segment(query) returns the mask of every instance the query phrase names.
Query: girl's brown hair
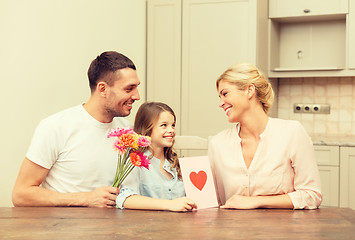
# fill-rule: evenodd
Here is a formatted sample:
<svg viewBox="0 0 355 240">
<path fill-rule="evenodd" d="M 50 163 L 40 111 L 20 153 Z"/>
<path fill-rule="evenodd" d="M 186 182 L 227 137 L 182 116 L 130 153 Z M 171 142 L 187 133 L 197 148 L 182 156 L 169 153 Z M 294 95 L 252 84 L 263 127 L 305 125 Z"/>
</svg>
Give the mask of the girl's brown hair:
<svg viewBox="0 0 355 240">
<path fill-rule="evenodd" d="M 147 102 L 142 104 L 138 110 L 135 118 L 134 127 L 134 131 L 139 134 L 146 136 L 151 136 L 153 127 L 157 122 L 159 117 L 162 112 L 168 112 L 172 114 L 176 123 L 176 117 L 174 111 L 166 104 L 159 102 Z M 182 179 L 181 172 L 177 154 L 173 147 L 164 147 L 164 155 L 167 160 L 172 164 L 172 168 L 176 168 L 178 175 L 179 179 Z"/>
</svg>

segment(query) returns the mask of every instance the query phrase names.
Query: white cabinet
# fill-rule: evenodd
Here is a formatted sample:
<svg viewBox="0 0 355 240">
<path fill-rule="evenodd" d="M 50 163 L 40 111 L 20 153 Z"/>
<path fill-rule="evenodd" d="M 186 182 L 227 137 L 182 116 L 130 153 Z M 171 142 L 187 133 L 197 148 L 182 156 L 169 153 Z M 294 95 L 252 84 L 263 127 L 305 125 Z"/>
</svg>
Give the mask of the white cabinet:
<svg viewBox="0 0 355 240">
<path fill-rule="evenodd" d="M 348 41 L 347 43 L 349 51 L 348 50 L 349 68 L 355 70 L 355 26 L 355 2 L 354 0 L 350 0 L 349 3 L 349 12 L 350 14 L 348 16 Z"/>
<path fill-rule="evenodd" d="M 265 72 L 267 68 L 267 1 L 263 0 L 164 0 L 148 0 L 147 51 L 147 101 L 161 101 L 170 105 L 176 113 L 177 117 L 178 134 L 205 137 L 213 135 L 230 126 L 224 113 L 218 106 L 219 100 L 215 86 L 215 82 L 221 73 L 234 63 L 241 62 L 247 62 L 255 64 Z"/>
<path fill-rule="evenodd" d="M 180 97 L 181 91 L 181 0 L 149 0 L 147 3 L 147 101 L 158 101 L 166 103 L 173 109 L 178 119 L 177 124 L 177 133 L 180 134 L 181 114 L 181 101 Z"/>
<path fill-rule="evenodd" d="M 348 207 L 355 210 L 355 147 L 331 146 L 314 145 L 315 154 L 319 169 L 322 187 L 323 199 L 322 206 L 343 207 Z"/>
<path fill-rule="evenodd" d="M 347 13 L 348 9 L 348 0 L 322 0 L 321 2 L 318 0 L 269 0 L 269 18 L 283 18 L 303 16 L 311 16 L 331 14 L 343 14 Z"/>
<path fill-rule="evenodd" d="M 322 206 L 332 206 L 339 207 L 339 146 L 321 146 L 315 145 L 314 147 L 315 151 L 315 155 L 320 175 L 323 198 Z"/>
<path fill-rule="evenodd" d="M 340 207 L 349 207 L 355 210 L 355 147 L 341 147 L 340 162 Z"/>
<path fill-rule="evenodd" d="M 354 32 L 355 22 L 354 16 L 355 12 L 354 2 L 346 0 L 325 0 L 321 3 L 317 0 L 269 0 L 269 77 L 273 77 L 277 78 L 288 77 L 353 76 L 355 73 L 355 47 L 353 43 L 355 40 Z"/>
</svg>

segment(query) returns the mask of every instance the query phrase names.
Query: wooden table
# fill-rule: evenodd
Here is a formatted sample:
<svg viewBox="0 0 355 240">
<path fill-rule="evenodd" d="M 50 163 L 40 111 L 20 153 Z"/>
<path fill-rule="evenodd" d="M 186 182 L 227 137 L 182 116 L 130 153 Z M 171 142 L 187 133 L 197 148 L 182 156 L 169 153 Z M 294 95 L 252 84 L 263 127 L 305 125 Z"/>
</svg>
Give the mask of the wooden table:
<svg viewBox="0 0 355 240">
<path fill-rule="evenodd" d="M 168 239 L 172 240 L 181 239 L 281 239 L 355 239 L 355 211 L 347 208 L 323 208 L 315 210 L 283 210 L 275 209 L 269 210 L 265 209 L 251 210 L 225 210 L 216 208 L 199 210 L 194 212 L 182 213 L 159 211 L 149 211 L 83 208 L 33 207 L 24 208 L 18 207 L 16 208 L 0 208 L 0 239 L 34 239 L 38 240 L 45 239 L 74 239 L 104 239 L 108 240 L 115 239 Z"/>
</svg>

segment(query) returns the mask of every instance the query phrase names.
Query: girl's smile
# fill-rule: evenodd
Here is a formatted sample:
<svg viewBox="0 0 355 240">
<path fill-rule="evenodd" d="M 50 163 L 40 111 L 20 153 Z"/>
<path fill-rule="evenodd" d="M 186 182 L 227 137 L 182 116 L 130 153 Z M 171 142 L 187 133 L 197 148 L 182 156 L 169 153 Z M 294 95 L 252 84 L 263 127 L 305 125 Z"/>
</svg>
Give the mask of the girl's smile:
<svg viewBox="0 0 355 240">
<path fill-rule="evenodd" d="M 157 121 L 152 129 L 151 138 L 152 138 L 152 142 L 151 147 L 152 145 L 153 150 L 155 150 L 154 148 L 164 149 L 164 147 L 171 147 L 173 144 L 175 136 L 175 118 L 170 112 L 164 111 L 162 112 L 161 112 Z"/>
</svg>

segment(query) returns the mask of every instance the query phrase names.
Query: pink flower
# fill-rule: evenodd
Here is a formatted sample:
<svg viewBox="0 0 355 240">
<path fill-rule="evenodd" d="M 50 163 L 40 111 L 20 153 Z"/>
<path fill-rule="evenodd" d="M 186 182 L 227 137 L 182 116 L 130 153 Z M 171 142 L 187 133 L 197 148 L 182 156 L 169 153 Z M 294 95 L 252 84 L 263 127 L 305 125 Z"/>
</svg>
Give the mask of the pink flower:
<svg viewBox="0 0 355 240">
<path fill-rule="evenodd" d="M 143 153 L 141 153 L 141 167 L 144 167 L 149 170 L 149 164 L 151 163 L 147 156 L 143 155 Z"/>
<path fill-rule="evenodd" d="M 143 136 L 140 135 L 138 138 L 138 145 L 141 147 L 148 147 L 150 144 L 151 141 L 150 138 L 151 137 Z"/>
<path fill-rule="evenodd" d="M 118 153 L 122 155 L 123 154 L 127 151 L 126 146 L 119 140 L 118 140 L 114 142 L 114 148 Z"/>
<path fill-rule="evenodd" d="M 128 127 L 124 128 L 118 128 L 113 130 L 109 132 L 107 138 L 114 137 L 119 137 L 124 134 L 136 134 L 133 130 L 132 128 Z"/>
</svg>

